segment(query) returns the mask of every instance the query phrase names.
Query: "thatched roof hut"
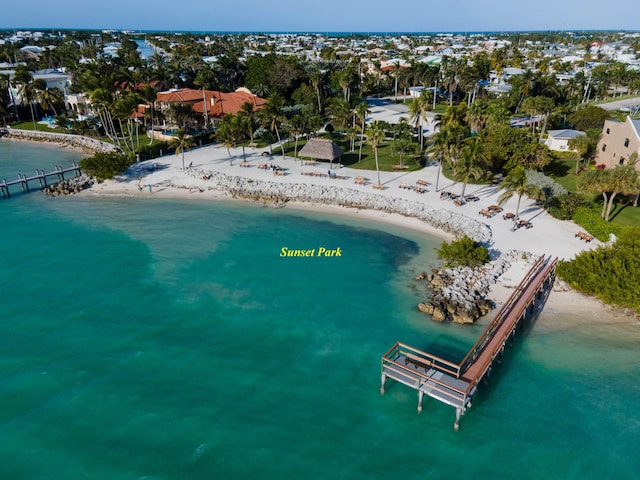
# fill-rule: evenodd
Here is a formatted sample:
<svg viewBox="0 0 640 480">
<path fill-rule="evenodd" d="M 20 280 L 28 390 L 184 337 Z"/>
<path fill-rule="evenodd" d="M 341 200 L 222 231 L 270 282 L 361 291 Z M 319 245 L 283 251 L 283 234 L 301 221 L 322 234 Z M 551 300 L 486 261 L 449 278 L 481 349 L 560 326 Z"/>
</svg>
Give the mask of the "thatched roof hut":
<svg viewBox="0 0 640 480">
<path fill-rule="evenodd" d="M 341 157 L 344 152 L 339 146 L 329 139 L 314 137 L 309 140 L 302 148 L 299 153 L 300 157 L 312 158 L 318 160 L 329 160 L 331 164 L 334 159 Z"/>
</svg>

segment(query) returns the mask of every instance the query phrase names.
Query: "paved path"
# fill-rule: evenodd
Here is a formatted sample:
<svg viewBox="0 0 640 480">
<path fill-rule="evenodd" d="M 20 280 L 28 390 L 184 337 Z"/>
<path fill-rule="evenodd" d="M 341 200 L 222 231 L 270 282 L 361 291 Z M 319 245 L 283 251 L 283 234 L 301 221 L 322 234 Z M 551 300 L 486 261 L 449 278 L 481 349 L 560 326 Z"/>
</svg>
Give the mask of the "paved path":
<svg viewBox="0 0 640 480">
<path fill-rule="evenodd" d="M 597 106 L 609 111 L 611 111 L 626 108 L 631 108 L 640 106 L 640 97 L 635 97 L 637 98 L 633 98 L 604 103 L 597 104 Z"/>
</svg>

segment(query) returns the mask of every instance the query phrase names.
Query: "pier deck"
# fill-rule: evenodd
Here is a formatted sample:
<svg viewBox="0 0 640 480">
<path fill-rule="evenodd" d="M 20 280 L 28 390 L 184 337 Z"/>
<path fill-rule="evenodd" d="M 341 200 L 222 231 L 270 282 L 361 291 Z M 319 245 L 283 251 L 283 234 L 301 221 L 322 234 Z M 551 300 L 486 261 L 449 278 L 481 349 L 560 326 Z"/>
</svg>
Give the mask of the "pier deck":
<svg viewBox="0 0 640 480">
<path fill-rule="evenodd" d="M 459 427 L 460 418 L 471 405 L 471 402 L 481 380 L 490 373 L 494 360 L 501 355 L 508 341 L 515 333 L 520 323 L 526 316 L 528 308 L 533 305 L 537 296 L 541 294 L 546 284 L 551 284 L 554 278 L 557 259 L 540 257 L 507 301 L 501 308 L 460 363 L 455 363 L 435 355 L 398 342 L 382 357 L 381 393 L 384 394 L 387 380 L 392 379 L 418 391 L 418 411 L 422 411 L 422 399 L 425 394 L 456 409 L 455 429 Z"/>
<path fill-rule="evenodd" d="M 18 173 L 18 178 L 10 181 L 3 179 L 0 183 L 0 193 L 3 198 L 11 198 L 10 186 L 20 185 L 23 192 L 29 192 L 30 190 L 29 182 L 37 180 L 40 187 L 47 187 L 47 178 L 55 176 L 60 181 L 65 180 L 65 174 L 71 172 L 77 175 L 81 175 L 81 169 L 75 162 L 72 167 L 64 168 L 56 165 L 55 170 L 47 173 L 43 170 L 36 170 L 36 174 L 29 177 L 23 174 Z"/>
</svg>

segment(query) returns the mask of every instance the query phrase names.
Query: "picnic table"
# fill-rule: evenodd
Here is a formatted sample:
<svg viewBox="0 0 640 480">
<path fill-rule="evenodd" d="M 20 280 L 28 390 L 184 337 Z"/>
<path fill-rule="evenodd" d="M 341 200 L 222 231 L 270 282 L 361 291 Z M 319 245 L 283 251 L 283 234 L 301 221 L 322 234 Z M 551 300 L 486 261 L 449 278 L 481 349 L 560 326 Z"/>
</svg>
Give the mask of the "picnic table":
<svg viewBox="0 0 640 480">
<path fill-rule="evenodd" d="M 588 243 L 593 240 L 594 237 L 591 235 L 585 232 L 580 231 L 575 234 L 575 237 L 577 237 L 582 240 L 583 240 Z"/>
</svg>

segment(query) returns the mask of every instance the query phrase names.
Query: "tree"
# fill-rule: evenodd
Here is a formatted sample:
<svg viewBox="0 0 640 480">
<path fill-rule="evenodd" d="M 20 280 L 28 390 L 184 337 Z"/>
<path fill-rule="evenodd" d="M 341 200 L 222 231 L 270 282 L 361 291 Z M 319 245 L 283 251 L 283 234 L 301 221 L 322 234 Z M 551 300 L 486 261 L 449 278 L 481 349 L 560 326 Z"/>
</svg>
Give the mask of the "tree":
<svg viewBox="0 0 640 480">
<path fill-rule="evenodd" d="M 484 171 L 481 167 L 485 160 L 482 148 L 482 143 L 475 137 L 466 138 L 464 145 L 461 150 L 460 156 L 458 157 L 454 166 L 454 173 L 458 178 L 462 177 L 463 183 L 463 187 L 461 195 L 461 199 L 464 204 L 465 193 L 467 184 L 470 178 L 479 179 L 484 175 Z"/>
<path fill-rule="evenodd" d="M 256 111 L 254 109 L 254 104 L 249 101 L 242 103 L 238 114 L 246 118 L 246 126 L 249 132 L 250 142 L 253 143 L 254 139 L 254 127 L 256 115 Z"/>
<path fill-rule="evenodd" d="M 581 191 L 590 192 L 601 192 L 604 201 L 601 216 L 606 222 L 610 221 L 610 215 L 613 208 L 613 204 L 615 197 L 619 194 L 625 194 L 630 195 L 638 192 L 639 181 L 638 174 L 633 165 L 619 165 L 612 169 L 600 170 L 602 169 L 591 170 L 585 173 L 580 179 L 578 186 Z"/>
<path fill-rule="evenodd" d="M 394 151 L 398 154 L 400 161 L 400 165 L 403 166 L 404 164 L 404 156 L 417 153 L 418 145 L 412 141 L 408 139 L 404 138 L 399 139 L 394 141 L 392 145 Z"/>
<path fill-rule="evenodd" d="M 583 131 L 594 129 L 602 130 L 604 123 L 610 116 L 609 112 L 597 106 L 589 106 L 579 110 L 568 116 L 567 120 L 575 129 Z"/>
<path fill-rule="evenodd" d="M 297 158 L 297 154 L 299 138 L 306 132 L 307 128 L 306 124 L 305 119 L 301 114 L 297 114 L 292 117 L 290 123 L 291 133 L 294 135 L 295 139 L 294 154 L 294 158 Z"/>
<path fill-rule="evenodd" d="M 378 153 L 378 149 L 379 145 L 383 142 L 384 138 L 384 130 L 382 125 L 379 121 L 375 121 L 367 127 L 366 137 L 369 142 L 374 152 L 378 183 L 381 184 L 379 170 Z"/>
<path fill-rule="evenodd" d="M 189 150 L 195 143 L 192 137 L 186 134 L 186 131 L 182 129 L 179 129 L 169 144 L 175 148 L 176 155 L 182 152 L 182 165 L 183 171 L 185 168 L 184 154 L 185 150 Z"/>
<path fill-rule="evenodd" d="M 284 106 L 284 99 L 278 94 L 271 94 L 266 100 L 262 108 L 258 114 L 262 121 L 263 125 L 267 126 L 270 130 L 275 132 L 282 151 L 283 159 L 285 156 L 284 145 L 282 144 L 278 128 L 278 124 L 283 121 L 285 117 L 282 113 L 282 109 Z"/>
<path fill-rule="evenodd" d="M 528 182 L 524 166 L 517 166 L 510 171 L 501 184 L 501 186 L 505 191 L 499 196 L 498 204 L 502 205 L 515 195 L 517 195 L 518 199 L 514 219 L 514 229 L 518 218 L 520 205 L 522 196 L 527 195 L 534 199 L 538 198 L 541 194 L 540 189 L 536 186 Z"/>
<path fill-rule="evenodd" d="M 427 91 L 423 91 L 419 97 L 414 99 L 409 108 L 410 108 L 411 119 L 416 127 L 419 127 L 420 147 L 422 151 L 424 147 L 424 134 L 423 121 L 426 117 L 427 112 L 430 111 L 431 105 L 431 99 L 429 94 Z"/>
<path fill-rule="evenodd" d="M 368 108 L 367 103 L 363 101 L 356 105 L 355 110 L 355 114 L 357 119 L 360 123 L 361 127 L 361 133 L 359 149 L 358 162 L 360 162 L 362 157 L 362 150 L 363 140 L 365 135 L 366 117 L 369 112 Z"/>
<path fill-rule="evenodd" d="M 580 163 L 583 159 L 586 166 L 590 160 L 595 154 L 597 145 L 600 135 L 600 130 L 594 129 L 587 131 L 586 135 L 582 135 L 572 138 L 567 142 L 570 149 L 574 150 L 578 153 L 578 157 L 576 160 L 576 176 L 579 172 Z"/>
<path fill-rule="evenodd" d="M 226 147 L 230 161 L 230 165 L 232 165 L 232 157 L 230 152 L 230 148 L 235 147 L 235 139 L 232 122 L 232 114 L 227 114 L 218 124 L 214 135 L 217 142 L 222 143 Z"/>
<path fill-rule="evenodd" d="M 466 235 L 460 239 L 449 242 L 444 241 L 436 250 L 438 257 L 444 260 L 447 266 L 453 267 L 458 266 L 478 267 L 487 263 L 491 260 L 488 249 L 478 242 L 477 242 Z"/>
</svg>

